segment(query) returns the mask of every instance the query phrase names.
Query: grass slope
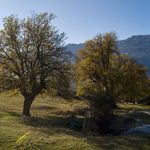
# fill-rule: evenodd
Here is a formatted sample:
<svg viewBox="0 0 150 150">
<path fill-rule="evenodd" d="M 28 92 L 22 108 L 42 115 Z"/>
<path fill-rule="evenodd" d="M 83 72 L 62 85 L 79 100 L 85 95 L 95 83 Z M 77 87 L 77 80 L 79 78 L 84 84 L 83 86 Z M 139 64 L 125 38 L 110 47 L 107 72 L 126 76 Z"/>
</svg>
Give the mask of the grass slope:
<svg viewBox="0 0 150 150">
<path fill-rule="evenodd" d="M 69 100 L 67 101 L 63 99 L 48 97 L 43 97 L 39 96 L 35 101 L 32 106 L 32 115 L 35 116 L 29 119 L 24 118 L 20 115 L 22 110 L 23 100 L 22 96 L 18 95 L 16 96 L 11 93 L 7 93 L 0 94 L 0 150 L 17 150 L 15 149 L 22 150 L 99 150 L 104 149 L 117 150 L 138 150 L 136 149 L 143 150 L 150 149 L 150 145 L 149 138 L 145 135 L 111 136 L 113 135 L 100 136 L 84 135 L 79 131 L 74 130 L 68 125 L 70 112 L 74 111 L 75 109 L 80 107 L 84 107 L 85 103 L 77 100 Z M 114 112 L 119 115 L 125 115 L 128 111 L 133 110 L 141 110 L 150 109 L 149 107 L 142 106 L 124 105 L 119 105 L 120 109 Z M 82 117 L 78 116 L 79 121 L 82 122 Z"/>
</svg>

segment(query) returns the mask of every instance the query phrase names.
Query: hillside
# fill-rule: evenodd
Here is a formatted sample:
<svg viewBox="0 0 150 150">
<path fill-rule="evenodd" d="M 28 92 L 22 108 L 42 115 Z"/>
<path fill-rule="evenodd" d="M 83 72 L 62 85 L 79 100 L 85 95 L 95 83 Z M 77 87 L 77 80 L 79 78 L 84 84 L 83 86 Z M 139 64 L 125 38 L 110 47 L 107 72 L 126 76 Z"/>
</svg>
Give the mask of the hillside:
<svg viewBox="0 0 150 150">
<path fill-rule="evenodd" d="M 70 50 L 74 55 L 78 49 L 82 49 L 84 46 L 84 44 L 83 43 L 75 44 L 71 43 L 73 44 L 69 44 L 66 46 L 68 50 Z"/>
<path fill-rule="evenodd" d="M 57 150 L 117 150 L 115 149 L 121 150 L 125 149 L 128 150 L 139 150 L 143 149 L 146 150 L 150 149 L 149 134 L 139 133 L 132 134 L 126 135 L 101 135 L 83 134 L 79 124 L 83 122 L 83 116 L 79 113 L 73 121 L 70 117 L 71 114 L 76 112 L 77 108 L 83 108 L 85 105 L 84 101 L 72 100 L 65 100 L 63 99 L 45 96 L 41 96 L 37 97 L 32 107 L 32 115 L 35 117 L 29 118 L 25 118 L 21 116 L 22 107 L 23 103 L 23 97 L 20 95 L 13 95 L 13 93 L 9 92 L 5 93 L 1 93 L 0 96 L 0 150 Z M 115 124 L 115 129 L 122 129 L 122 124 L 126 124 L 133 123 L 134 119 L 141 120 L 141 122 L 137 124 L 150 124 L 150 116 L 148 112 L 142 113 L 143 112 L 150 109 L 150 106 L 132 105 L 119 104 L 120 109 L 116 110 L 115 114 L 118 115 L 117 119 L 114 124 Z M 138 113 L 134 113 L 137 111 Z"/>
<path fill-rule="evenodd" d="M 141 63 L 149 68 L 150 68 L 150 35 L 136 35 L 138 36 L 133 36 L 125 40 L 122 40 L 118 42 L 118 45 L 120 49 L 123 53 L 128 53 L 129 55 L 130 56 L 135 58 Z"/>
<path fill-rule="evenodd" d="M 130 55 L 128 56 L 134 57 L 141 63 L 149 68 L 150 68 L 150 35 L 134 35 L 136 36 L 132 36 L 124 40 L 118 41 L 118 45 L 120 50 L 124 53 L 128 53 Z M 84 44 L 80 43 L 81 44 L 68 44 L 67 46 L 68 50 L 70 50 L 74 53 L 79 49 L 83 48 Z"/>
</svg>

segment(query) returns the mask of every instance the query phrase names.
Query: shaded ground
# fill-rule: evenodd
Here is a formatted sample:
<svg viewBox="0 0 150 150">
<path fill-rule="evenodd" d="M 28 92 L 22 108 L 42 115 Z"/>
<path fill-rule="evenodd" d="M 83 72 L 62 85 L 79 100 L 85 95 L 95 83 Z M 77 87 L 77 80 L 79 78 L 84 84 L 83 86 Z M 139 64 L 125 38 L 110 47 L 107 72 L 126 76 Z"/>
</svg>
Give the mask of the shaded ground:
<svg viewBox="0 0 150 150">
<path fill-rule="evenodd" d="M 77 115 L 77 118 L 74 118 L 78 125 L 71 124 L 72 118 L 70 121 L 70 114 L 81 108 L 85 107 L 85 103 L 75 100 L 71 100 L 67 101 L 63 99 L 46 97 L 38 97 L 34 103 L 32 107 L 32 113 L 33 117 L 29 119 L 21 116 L 22 106 L 23 102 L 21 96 L 13 96 L 12 93 L 6 93 L 0 95 L 0 150 L 13 150 L 17 149 L 22 150 L 28 149 L 26 150 L 99 150 L 104 149 L 117 150 L 132 150 L 130 149 L 149 150 L 150 148 L 150 143 L 149 141 L 150 137 L 146 134 L 134 133 L 136 134 L 118 135 L 115 136 L 111 135 L 101 136 L 83 135 L 80 128 L 82 125 L 83 120 L 82 116 Z M 113 121 L 112 127 L 117 129 L 115 131 L 119 129 L 123 131 L 125 127 L 126 128 L 130 126 L 135 127 L 140 124 L 149 124 L 150 120 L 149 115 L 145 113 L 139 113 L 142 111 L 149 111 L 150 107 L 146 106 L 122 105 L 122 103 L 116 111 Z M 140 122 L 137 121 L 139 118 Z"/>
<path fill-rule="evenodd" d="M 116 108 L 114 117 L 112 121 L 112 127 L 110 127 L 114 130 L 114 134 L 116 131 L 116 134 L 124 134 L 124 135 L 136 133 L 140 132 L 141 134 L 142 130 L 146 135 L 146 130 L 144 129 L 147 129 L 147 135 L 149 135 L 150 136 L 149 132 L 150 126 L 150 111 L 149 106 L 139 105 L 133 105 L 119 104 L 119 109 L 117 109 Z"/>
</svg>

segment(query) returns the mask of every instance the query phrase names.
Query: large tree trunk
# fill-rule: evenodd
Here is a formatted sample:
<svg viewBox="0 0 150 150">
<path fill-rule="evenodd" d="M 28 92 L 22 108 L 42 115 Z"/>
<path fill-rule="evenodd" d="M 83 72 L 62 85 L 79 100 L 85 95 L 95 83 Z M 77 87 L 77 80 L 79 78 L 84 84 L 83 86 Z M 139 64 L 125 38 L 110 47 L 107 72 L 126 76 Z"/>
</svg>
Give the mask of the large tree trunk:
<svg viewBox="0 0 150 150">
<path fill-rule="evenodd" d="M 23 113 L 22 114 L 26 116 L 32 116 L 30 114 L 30 110 L 32 103 L 34 99 L 34 97 L 30 96 L 24 96 L 25 98 L 23 108 Z"/>
</svg>

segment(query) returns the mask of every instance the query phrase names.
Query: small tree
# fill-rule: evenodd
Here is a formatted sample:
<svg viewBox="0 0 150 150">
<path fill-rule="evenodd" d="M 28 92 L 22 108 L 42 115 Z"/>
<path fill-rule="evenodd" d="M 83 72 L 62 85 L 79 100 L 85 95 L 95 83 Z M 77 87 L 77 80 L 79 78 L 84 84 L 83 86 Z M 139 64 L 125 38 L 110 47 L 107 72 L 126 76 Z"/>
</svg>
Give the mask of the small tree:
<svg viewBox="0 0 150 150">
<path fill-rule="evenodd" d="M 32 103 L 35 98 L 46 86 L 48 81 L 48 77 L 56 75 L 63 68 L 60 66 L 67 64 L 69 60 L 68 53 L 63 46 L 64 37 L 64 33 L 59 34 L 51 22 L 54 18 L 54 14 L 43 13 L 35 14 L 27 18 L 28 19 L 19 20 L 16 16 L 12 15 L 8 17 L 4 18 L 4 28 L 0 32 L 0 63 L 3 67 L 3 70 L 6 76 L 5 77 L 6 81 L 10 80 L 14 83 L 15 88 L 19 88 L 21 93 L 24 97 L 23 115 L 30 116 L 30 108 Z"/>
<path fill-rule="evenodd" d="M 57 96 L 63 97 L 65 98 L 69 98 L 71 95 L 71 80 L 72 78 L 71 65 L 69 62 L 68 64 L 61 67 L 63 68 L 54 75 L 56 76 L 50 76 L 49 79 L 48 89 L 47 89 L 49 94 L 51 94 Z"/>
</svg>

